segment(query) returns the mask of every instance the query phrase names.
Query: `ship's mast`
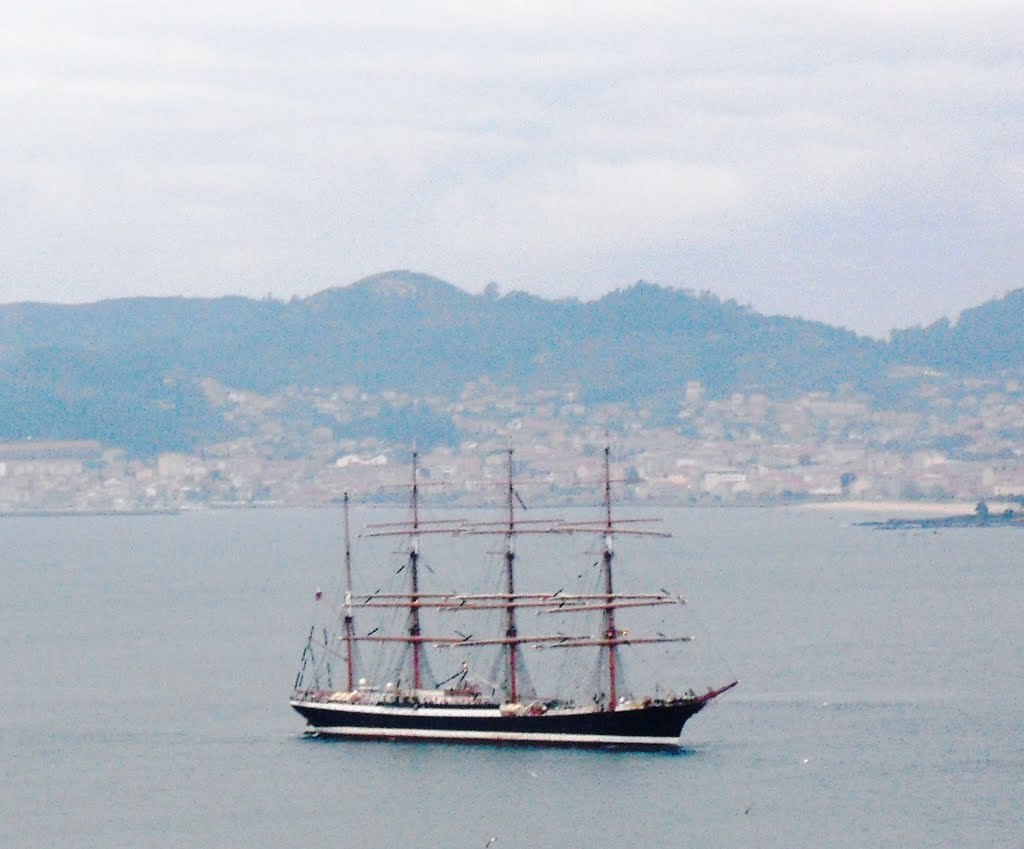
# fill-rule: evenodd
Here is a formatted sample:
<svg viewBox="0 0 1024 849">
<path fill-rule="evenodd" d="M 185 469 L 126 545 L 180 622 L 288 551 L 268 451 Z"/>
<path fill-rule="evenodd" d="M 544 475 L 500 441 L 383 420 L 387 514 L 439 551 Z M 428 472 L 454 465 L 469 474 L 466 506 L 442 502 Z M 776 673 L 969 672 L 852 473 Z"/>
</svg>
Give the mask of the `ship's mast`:
<svg viewBox="0 0 1024 849">
<path fill-rule="evenodd" d="M 509 702 L 518 703 L 518 633 L 516 621 L 516 603 L 514 573 L 515 550 L 514 546 L 515 524 L 515 511 L 514 504 L 516 496 L 513 480 L 513 450 L 510 446 L 508 450 L 508 475 L 507 490 L 508 524 L 506 535 L 505 565 L 506 569 L 506 592 L 509 600 L 506 609 L 506 636 L 508 641 L 509 687 Z"/>
<path fill-rule="evenodd" d="M 618 635 L 615 624 L 615 599 L 613 587 L 613 529 L 611 505 L 610 449 L 607 445 L 604 450 L 605 506 L 605 524 L 603 562 L 603 572 L 606 597 L 603 628 L 608 652 L 609 694 L 609 710 L 615 710 L 617 705 L 617 653 Z"/>
<path fill-rule="evenodd" d="M 349 512 L 349 495 L 345 491 L 343 500 L 346 584 L 344 626 L 346 646 L 347 680 L 348 690 L 353 692 L 355 675 L 354 664 L 354 633 L 352 587 L 352 575 Z"/>
<path fill-rule="evenodd" d="M 421 689 L 421 674 L 422 654 L 420 618 L 418 567 L 419 551 L 418 478 L 418 452 L 414 450 L 412 456 L 412 531 L 409 555 L 410 585 L 409 604 L 409 623 L 408 634 L 412 646 L 413 658 L 413 685 L 416 690 Z"/>
<path fill-rule="evenodd" d="M 514 452 L 507 450 L 506 519 L 498 522 L 471 523 L 455 519 L 421 523 L 418 511 L 418 455 L 413 453 L 412 521 L 371 525 L 369 536 L 411 536 L 408 564 L 411 586 L 407 592 L 389 593 L 376 592 L 350 602 L 353 608 L 400 608 L 408 611 L 408 626 L 403 634 L 370 634 L 352 637 L 354 642 L 401 643 L 412 645 L 415 687 L 420 688 L 425 662 L 422 645 L 474 647 L 501 646 L 508 674 L 507 698 L 517 704 L 525 671 L 520 646 L 528 643 L 538 648 L 569 649 L 592 647 L 608 650 L 609 710 L 616 710 L 620 675 L 618 646 L 686 642 L 691 637 L 630 635 L 617 629 L 616 610 L 630 608 L 685 604 L 685 600 L 664 590 L 658 593 L 615 593 L 613 580 L 614 536 L 619 534 L 666 537 L 670 534 L 634 526 L 656 520 L 612 518 L 611 500 L 610 447 L 604 450 L 604 515 L 594 522 L 565 522 L 559 519 L 519 520 L 516 515 L 516 502 L 523 506 L 514 482 Z M 593 593 L 520 593 L 515 588 L 515 538 L 521 534 L 597 533 L 604 534 L 602 577 L 604 586 Z M 503 592 L 489 593 L 420 592 L 418 580 L 419 537 L 424 534 L 502 535 L 505 539 Z M 426 608 L 456 615 L 473 611 L 504 611 L 506 628 L 503 636 L 479 637 L 470 634 L 422 636 L 419 610 Z M 523 637 L 518 634 L 517 616 L 519 608 L 531 608 L 538 616 L 601 612 L 602 626 L 599 634 L 546 634 Z"/>
</svg>

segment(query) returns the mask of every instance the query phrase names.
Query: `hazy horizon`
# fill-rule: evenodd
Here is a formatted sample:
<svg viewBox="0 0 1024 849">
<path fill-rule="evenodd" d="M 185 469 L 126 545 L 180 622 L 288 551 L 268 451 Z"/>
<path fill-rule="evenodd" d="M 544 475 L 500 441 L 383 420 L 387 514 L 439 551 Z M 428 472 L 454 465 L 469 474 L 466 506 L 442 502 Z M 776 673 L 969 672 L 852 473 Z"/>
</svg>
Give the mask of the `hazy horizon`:
<svg viewBox="0 0 1024 849">
<path fill-rule="evenodd" d="M 590 4 L 585 12 L 542 4 L 482 6 L 458 2 L 357 9 L 304 0 L 287 8 L 263 1 L 122 6 L 103 0 L 46 0 L 9 9 L 1 39 L 0 106 L 12 118 L 0 143 L 0 302 L 90 302 L 119 297 L 304 296 L 390 268 L 420 268 L 475 294 L 491 283 L 549 298 L 593 299 L 639 280 L 732 298 L 763 313 L 798 316 L 880 337 L 901 325 L 926 325 L 1024 286 L 1024 76 L 1017 34 L 1024 30 L 1024 7 L 1006 1 L 794 4 L 782 9 L 744 0 L 709 7 L 695 3 Z"/>
<path fill-rule="evenodd" d="M 224 292 L 213 295 L 173 295 L 123 294 L 91 300 L 41 300 L 36 298 L 0 303 L 0 308 L 28 304 L 63 306 L 85 306 L 106 301 L 139 298 L 162 298 L 211 299 L 237 297 L 260 301 L 269 297 L 282 301 L 289 300 L 270 293 L 260 296 L 243 292 Z M 846 324 L 824 321 L 827 325 L 843 329 L 853 330 L 860 335 L 884 340 L 888 339 L 892 331 L 902 330 L 917 326 L 927 327 L 945 318 L 955 325 L 962 310 L 949 315 L 937 315 L 933 319 L 910 324 L 897 321 L 880 333 L 858 331 Z M 653 281 L 636 280 L 632 283 L 587 297 L 547 295 L 543 293 L 528 292 L 524 289 L 498 289 L 498 297 L 516 293 L 527 293 L 548 301 L 577 300 L 584 303 L 597 301 L 613 292 L 625 290 L 634 285 Z M 404 269 L 392 269 L 387 271 L 377 272 L 347 283 L 328 287 L 324 289 L 345 288 L 373 279 L 386 277 L 393 274 L 406 274 L 429 277 L 459 289 L 470 296 L 481 296 L 483 291 L 474 292 L 429 273 Z M 738 303 L 765 315 L 819 321 L 823 320 L 795 314 L 765 312 L 739 298 L 732 298 Z M 993 300 L 999 300 L 1012 290 L 963 307 L 968 310 Z M 317 291 L 292 296 L 300 299 L 313 296 Z M 665 287 L 678 290 L 689 289 L 689 287 Z M 730 299 L 711 292 L 725 302 Z"/>
</svg>

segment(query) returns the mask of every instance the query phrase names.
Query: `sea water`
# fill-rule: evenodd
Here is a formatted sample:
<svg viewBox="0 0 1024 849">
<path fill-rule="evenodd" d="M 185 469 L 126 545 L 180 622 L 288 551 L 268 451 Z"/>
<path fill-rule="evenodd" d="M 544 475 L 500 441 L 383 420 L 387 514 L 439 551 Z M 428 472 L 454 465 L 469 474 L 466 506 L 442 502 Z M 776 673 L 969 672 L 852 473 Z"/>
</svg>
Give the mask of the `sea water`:
<svg viewBox="0 0 1024 849">
<path fill-rule="evenodd" d="M 337 510 L 194 512 L 175 516 L 0 518 L 0 565 L 5 593 L 0 628 L 0 847 L 275 847 L 316 846 L 577 849 L 596 846 L 868 847 L 1024 847 L 1024 534 L 1011 528 L 879 531 L 856 526 L 852 515 L 824 510 L 662 510 L 674 538 L 647 578 L 685 592 L 703 628 L 695 646 L 720 666 L 701 687 L 740 678 L 741 684 L 686 725 L 680 754 L 319 741 L 302 736 L 302 720 L 286 705 L 311 617 L 313 590 L 341 572 L 341 517 Z"/>
</svg>

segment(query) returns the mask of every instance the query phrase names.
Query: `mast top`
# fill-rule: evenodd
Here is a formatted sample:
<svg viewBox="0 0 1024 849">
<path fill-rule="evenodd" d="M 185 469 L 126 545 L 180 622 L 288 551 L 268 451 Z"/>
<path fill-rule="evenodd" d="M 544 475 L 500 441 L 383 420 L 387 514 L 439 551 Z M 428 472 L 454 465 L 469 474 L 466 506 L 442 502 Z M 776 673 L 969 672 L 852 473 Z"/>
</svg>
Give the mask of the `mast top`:
<svg viewBox="0 0 1024 849">
<path fill-rule="evenodd" d="M 612 526 L 611 493 L 610 458 L 610 447 L 606 444 L 604 451 L 604 497 L 607 534 L 611 534 Z M 606 535 L 607 544 L 610 545 L 610 538 Z"/>
<path fill-rule="evenodd" d="M 412 510 L 412 527 L 414 532 L 418 530 L 419 526 L 418 495 L 418 452 L 414 444 L 412 455 L 412 484 L 411 488 Z"/>
</svg>

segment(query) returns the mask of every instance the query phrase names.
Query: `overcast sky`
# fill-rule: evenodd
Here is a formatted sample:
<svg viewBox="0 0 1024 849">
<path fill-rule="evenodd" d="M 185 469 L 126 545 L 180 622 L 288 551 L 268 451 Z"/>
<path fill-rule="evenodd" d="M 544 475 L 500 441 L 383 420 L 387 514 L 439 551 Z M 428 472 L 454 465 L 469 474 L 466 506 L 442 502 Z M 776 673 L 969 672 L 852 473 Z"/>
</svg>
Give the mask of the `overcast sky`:
<svg viewBox="0 0 1024 849">
<path fill-rule="evenodd" d="M 4 3 L 0 47 L 0 303 L 27 300 L 82 302 L 129 295 L 305 295 L 395 267 L 427 272 L 476 293 L 490 282 L 551 297 L 592 298 L 640 279 L 732 297 L 763 312 L 798 315 L 881 336 L 892 327 L 926 324 L 1024 285 L 1024 4 L 1017 0 L 894 0 L 751 2 L 461 2 L 387 3 L 377 10 L 342 2 L 236 0 L 105 1 Z"/>
</svg>

